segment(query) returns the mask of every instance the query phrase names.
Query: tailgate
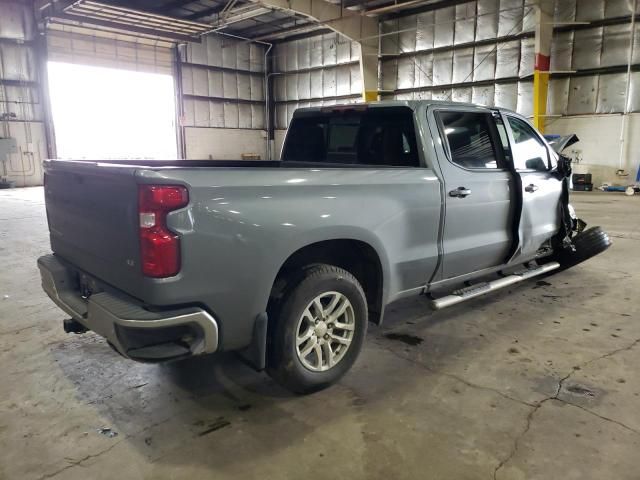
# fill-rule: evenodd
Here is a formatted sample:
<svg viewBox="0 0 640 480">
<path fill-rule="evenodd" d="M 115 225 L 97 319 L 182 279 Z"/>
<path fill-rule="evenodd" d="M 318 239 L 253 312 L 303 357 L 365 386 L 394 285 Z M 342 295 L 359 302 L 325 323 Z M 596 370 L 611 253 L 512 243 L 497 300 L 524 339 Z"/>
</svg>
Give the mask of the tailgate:
<svg viewBox="0 0 640 480">
<path fill-rule="evenodd" d="M 106 165 L 89 162 L 78 162 L 53 160 L 45 162 L 45 196 L 52 251 L 79 268 L 111 284 L 127 288 L 143 277 L 139 264 L 139 249 L 137 203 L 137 185 L 135 181 L 135 167 Z"/>
</svg>

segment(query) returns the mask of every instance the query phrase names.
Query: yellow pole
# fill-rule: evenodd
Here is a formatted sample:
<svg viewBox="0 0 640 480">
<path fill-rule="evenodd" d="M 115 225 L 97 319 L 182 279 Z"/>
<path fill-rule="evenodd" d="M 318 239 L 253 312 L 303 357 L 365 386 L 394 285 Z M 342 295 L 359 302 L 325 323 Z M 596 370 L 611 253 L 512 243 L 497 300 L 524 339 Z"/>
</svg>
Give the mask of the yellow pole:
<svg viewBox="0 0 640 480">
<path fill-rule="evenodd" d="M 533 122 L 535 127 L 539 132 L 544 134 L 548 92 L 549 74 L 548 69 L 543 71 L 536 69 L 534 72 L 534 77 L 533 98 L 534 102 L 533 109 Z"/>
</svg>

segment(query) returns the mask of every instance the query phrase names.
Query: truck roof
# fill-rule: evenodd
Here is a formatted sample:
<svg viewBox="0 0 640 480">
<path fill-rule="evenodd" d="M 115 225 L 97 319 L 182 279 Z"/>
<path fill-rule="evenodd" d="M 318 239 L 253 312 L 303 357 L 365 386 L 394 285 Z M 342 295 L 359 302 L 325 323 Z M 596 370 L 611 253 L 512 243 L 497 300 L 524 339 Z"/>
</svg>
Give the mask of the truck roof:
<svg viewBox="0 0 640 480">
<path fill-rule="evenodd" d="M 441 100 L 384 100 L 380 101 L 345 103 L 341 103 L 333 105 L 306 107 L 300 108 L 295 111 L 304 112 L 317 112 L 329 109 L 336 109 L 353 107 L 357 105 L 366 105 L 371 108 L 394 107 L 404 106 L 415 109 L 421 106 L 429 106 L 433 105 L 446 106 L 462 106 L 486 108 L 489 106 L 465 102 L 460 102 Z M 511 110 L 499 107 L 490 107 L 498 110 L 511 112 Z"/>
</svg>

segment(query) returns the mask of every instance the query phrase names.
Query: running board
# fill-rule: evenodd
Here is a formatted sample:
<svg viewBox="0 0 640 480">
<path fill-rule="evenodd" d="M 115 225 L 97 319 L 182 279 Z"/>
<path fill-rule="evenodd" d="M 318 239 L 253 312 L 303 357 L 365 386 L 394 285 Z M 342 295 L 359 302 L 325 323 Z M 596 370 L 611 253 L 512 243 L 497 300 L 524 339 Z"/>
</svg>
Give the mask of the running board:
<svg viewBox="0 0 640 480">
<path fill-rule="evenodd" d="M 445 308 L 500 289 L 543 274 L 558 269 L 561 265 L 557 262 L 551 262 L 532 269 L 528 269 L 488 282 L 478 284 L 455 291 L 451 294 L 432 301 L 430 306 L 437 310 Z"/>
</svg>

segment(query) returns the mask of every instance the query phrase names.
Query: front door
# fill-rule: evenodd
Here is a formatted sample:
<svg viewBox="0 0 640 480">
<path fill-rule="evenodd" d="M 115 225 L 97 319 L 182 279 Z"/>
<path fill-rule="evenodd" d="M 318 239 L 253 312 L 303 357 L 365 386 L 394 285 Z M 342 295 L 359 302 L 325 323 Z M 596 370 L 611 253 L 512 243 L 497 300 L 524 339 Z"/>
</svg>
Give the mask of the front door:
<svg viewBox="0 0 640 480">
<path fill-rule="evenodd" d="M 543 244 L 557 233 L 560 225 L 560 200 L 562 192 L 562 181 L 551 170 L 551 152 L 545 142 L 539 134 L 527 121 L 520 117 L 512 114 L 504 114 L 505 122 L 509 127 L 509 137 L 514 167 L 521 179 L 522 187 L 522 211 L 519 229 L 520 245 L 519 257 L 524 260 L 533 257 Z"/>
<path fill-rule="evenodd" d="M 445 211 L 442 248 L 443 252 L 442 279 L 447 279 L 503 264 L 510 255 L 513 239 L 512 229 L 514 182 L 513 174 L 506 163 L 504 150 L 492 111 L 488 108 L 463 106 L 457 107 L 435 107 L 429 112 L 431 125 L 437 125 L 438 132 L 433 132 L 445 189 Z"/>
</svg>

